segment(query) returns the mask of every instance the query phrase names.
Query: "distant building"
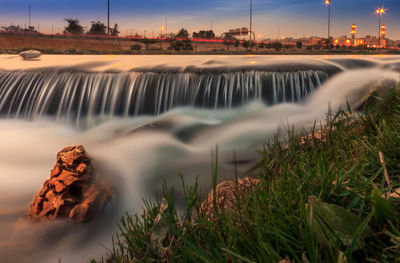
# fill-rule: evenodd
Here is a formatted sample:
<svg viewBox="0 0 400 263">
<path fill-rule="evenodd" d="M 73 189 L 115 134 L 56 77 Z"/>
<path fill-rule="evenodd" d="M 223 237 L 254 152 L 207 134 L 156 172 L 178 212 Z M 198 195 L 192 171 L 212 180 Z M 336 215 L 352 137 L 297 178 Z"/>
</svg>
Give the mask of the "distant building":
<svg viewBox="0 0 400 263">
<path fill-rule="evenodd" d="M 400 40 L 395 41 L 395 40 L 388 39 L 384 39 L 386 40 L 386 45 L 388 48 L 399 47 L 400 43 Z"/>
<path fill-rule="evenodd" d="M 386 39 L 382 38 L 381 41 L 381 43 L 379 43 L 379 38 L 375 36 L 367 35 L 366 34 L 365 38 L 361 38 L 358 40 L 363 41 L 363 46 L 369 47 L 372 48 L 376 48 L 380 46 L 383 46 L 381 47 L 386 48 Z"/>
<path fill-rule="evenodd" d="M 345 35 L 343 36 L 342 36 L 338 38 L 334 39 L 333 44 L 335 46 L 345 46 L 347 47 L 354 46 L 354 42 L 349 38 Z"/>
</svg>

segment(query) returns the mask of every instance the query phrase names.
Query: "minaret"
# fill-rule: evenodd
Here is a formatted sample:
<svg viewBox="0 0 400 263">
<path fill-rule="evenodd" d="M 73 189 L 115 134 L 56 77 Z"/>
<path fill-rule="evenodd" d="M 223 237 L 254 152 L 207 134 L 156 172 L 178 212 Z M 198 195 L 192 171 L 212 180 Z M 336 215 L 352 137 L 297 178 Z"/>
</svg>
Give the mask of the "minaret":
<svg viewBox="0 0 400 263">
<path fill-rule="evenodd" d="M 384 23 L 381 27 L 380 38 L 381 36 L 381 41 L 380 43 L 383 48 L 386 48 L 386 39 L 385 41 L 386 33 L 386 27 Z"/>
<path fill-rule="evenodd" d="M 353 45 L 356 46 L 356 30 L 357 28 L 356 24 L 352 24 L 351 34 Z"/>
<path fill-rule="evenodd" d="M 381 38 L 384 39 L 385 39 L 386 35 L 386 27 L 384 23 L 381 27 Z"/>
</svg>

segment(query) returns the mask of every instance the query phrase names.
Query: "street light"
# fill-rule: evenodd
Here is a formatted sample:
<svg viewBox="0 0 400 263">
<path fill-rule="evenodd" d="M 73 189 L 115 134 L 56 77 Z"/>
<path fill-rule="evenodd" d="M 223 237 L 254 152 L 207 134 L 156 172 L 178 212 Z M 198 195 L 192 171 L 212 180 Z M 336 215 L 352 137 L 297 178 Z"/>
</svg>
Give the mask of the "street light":
<svg viewBox="0 0 400 263">
<path fill-rule="evenodd" d="M 160 26 L 161 33 L 161 37 L 162 39 L 163 35 L 164 26 Z"/>
<path fill-rule="evenodd" d="M 252 17 L 253 11 L 252 0 L 250 0 L 250 41 L 252 41 L 252 31 L 253 33 L 252 28 Z"/>
<path fill-rule="evenodd" d="M 107 23 L 108 27 L 108 32 L 107 30 L 109 36 L 110 34 L 110 0 L 108 0 L 108 25 Z"/>
<path fill-rule="evenodd" d="M 377 9 L 376 8 L 376 13 L 378 16 L 379 20 L 378 31 L 379 41 L 378 45 L 380 48 L 381 44 L 381 18 L 384 13 L 385 15 L 386 10 L 382 7 Z"/>
<path fill-rule="evenodd" d="M 331 12 L 331 0 L 325 0 L 325 4 L 328 8 L 328 38 L 327 43 L 330 47 L 330 28 Z"/>
<path fill-rule="evenodd" d="M 31 27 L 31 5 L 29 5 L 29 31 Z"/>
</svg>

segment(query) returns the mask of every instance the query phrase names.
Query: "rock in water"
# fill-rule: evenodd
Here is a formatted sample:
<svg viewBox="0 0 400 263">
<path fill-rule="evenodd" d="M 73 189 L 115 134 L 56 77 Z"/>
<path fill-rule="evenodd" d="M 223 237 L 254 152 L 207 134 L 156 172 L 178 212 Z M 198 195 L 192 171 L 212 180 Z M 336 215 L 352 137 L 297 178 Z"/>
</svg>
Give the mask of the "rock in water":
<svg viewBox="0 0 400 263">
<path fill-rule="evenodd" d="M 41 52 L 34 50 L 28 50 L 26 51 L 20 52 L 19 55 L 25 60 L 33 59 L 37 58 L 41 56 Z"/>
<path fill-rule="evenodd" d="M 111 198 L 112 193 L 111 189 L 107 184 L 100 182 L 96 176 L 94 167 L 90 158 L 82 145 L 77 146 L 71 146 L 65 148 L 57 154 L 57 161 L 50 175 L 50 179 L 45 182 L 42 189 L 31 204 L 29 213 L 27 216 L 34 221 L 53 220 L 57 219 L 68 218 L 75 222 L 81 223 L 89 221 Z"/>
</svg>

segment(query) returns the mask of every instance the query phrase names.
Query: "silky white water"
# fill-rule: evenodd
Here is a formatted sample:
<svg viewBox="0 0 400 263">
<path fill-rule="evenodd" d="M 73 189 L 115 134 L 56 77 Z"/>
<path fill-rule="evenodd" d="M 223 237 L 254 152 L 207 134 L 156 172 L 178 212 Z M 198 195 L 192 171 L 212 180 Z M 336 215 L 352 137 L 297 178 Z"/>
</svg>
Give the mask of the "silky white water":
<svg viewBox="0 0 400 263">
<path fill-rule="evenodd" d="M 232 72 L 280 72 L 281 76 L 290 72 L 320 71 L 330 77 L 299 100 L 279 100 L 270 105 L 259 96 L 232 107 L 204 107 L 194 104 L 169 107 L 155 114 L 110 114 L 105 118 L 99 118 L 97 114 L 85 116 L 77 126 L 76 117 L 69 119 L 62 114 L 35 114 L 35 108 L 42 105 L 38 99 L 30 112 L 27 108 L 22 115 L 2 115 L 0 125 L 0 262 L 58 262 L 86 262 L 90 257 L 99 258 L 107 252 L 103 247 L 111 248 L 111 237 L 117 230 L 116 223 L 125 212 L 142 213 L 142 197 L 155 200 L 157 192 L 159 197 L 164 177 L 169 185 L 175 187 L 179 205 L 181 184 L 178 174 L 182 173 L 187 183 L 193 182 L 197 175 L 203 194 L 211 189 L 211 154 L 218 144 L 219 156 L 220 180 L 233 177 L 233 152 L 239 161 L 239 172 L 244 175 L 246 170 L 256 163 L 258 156 L 256 150 L 262 148 L 262 143 L 278 132 L 284 137 L 287 127 L 293 126 L 299 129 L 313 125 L 315 121 L 323 121 L 329 107 L 334 111 L 349 104 L 356 109 L 370 91 L 387 81 L 399 81 L 399 71 L 400 59 L 396 57 L 360 57 L 356 58 L 342 57 L 286 57 L 280 58 L 264 56 L 248 57 L 193 57 L 191 65 L 190 56 L 183 58 L 181 74 L 190 66 L 202 66 L 203 70 L 213 70 L 214 77 Z M 111 178 L 116 190 L 114 198 L 102 215 L 89 224 L 78 225 L 67 222 L 58 222 L 43 225 L 31 224 L 20 218 L 27 212 L 31 201 L 48 177 L 58 152 L 66 145 L 82 144 L 94 160 L 99 175 Z M 29 67 L 14 58 L 0 56 L 0 62 L 13 61 L 25 71 L 32 68 L 36 72 L 48 72 L 40 67 L 48 67 L 53 58 L 43 58 L 42 65 Z M 144 57 L 147 73 L 157 56 L 164 63 L 164 72 L 168 66 L 168 58 L 153 55 L 150 61 Z M 78 56 L 79 63 L 68 66 L 76 68 L 80 65 L 93 63 L 97 58 L 91 56 L 84 61 Z M 137 65 L 141 57 L 127 56 L 120 59 L 120 65 L 134 59 Z M 2 72 L 16 74 L 15 68 L 3 68 Z M 248 60 L 257 62 L 258 68 L 253 67 Z M 93 122 L 87 122 L 87 117 L 98 118 Z M 225 65 L 213 69 L 206 65 Z M 170 66 L 177 67 L 177 62 L 173 61 Z M 170 82 L 167 88 L 172 88 L 174 84 Z M 31 65 L 35 65 L 33 61 L 27 61 Z M 196 70 L 188 74 L 198 74 Z M 75 56 L 71 56 L 70 65 Z M 9 85 L 4 89 L 11 90 Z M 95 74 L 103 74 L 96 70 Z"/>
</svg>

